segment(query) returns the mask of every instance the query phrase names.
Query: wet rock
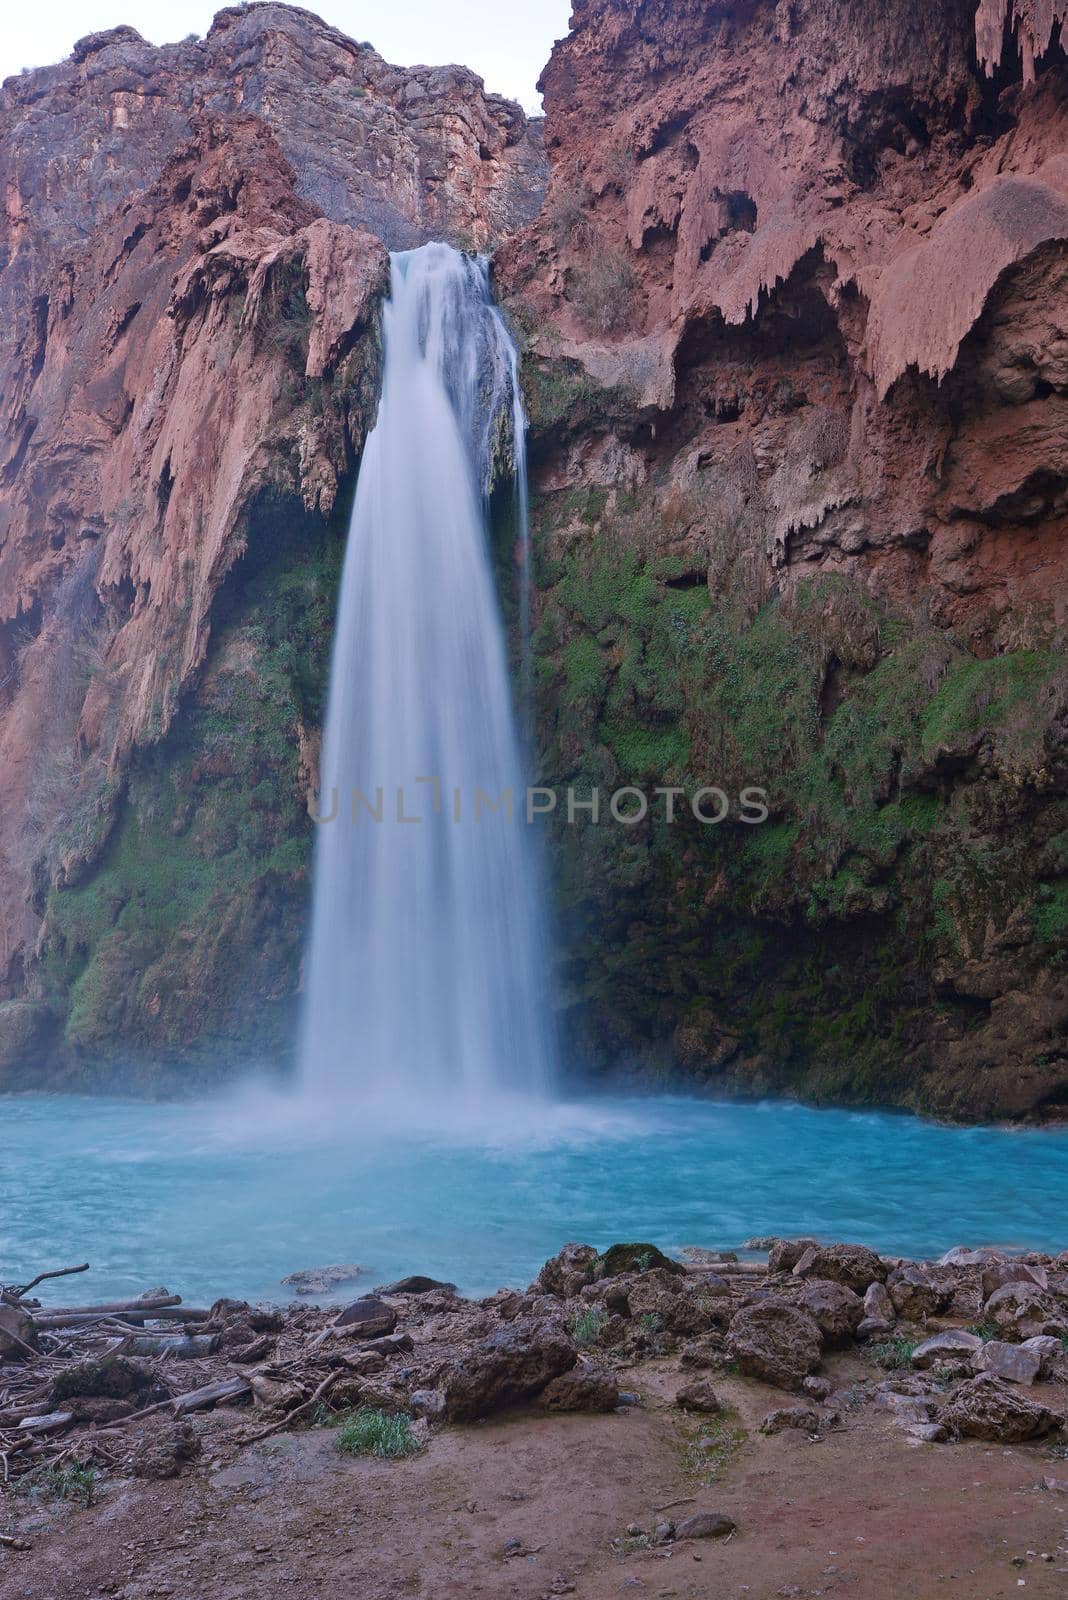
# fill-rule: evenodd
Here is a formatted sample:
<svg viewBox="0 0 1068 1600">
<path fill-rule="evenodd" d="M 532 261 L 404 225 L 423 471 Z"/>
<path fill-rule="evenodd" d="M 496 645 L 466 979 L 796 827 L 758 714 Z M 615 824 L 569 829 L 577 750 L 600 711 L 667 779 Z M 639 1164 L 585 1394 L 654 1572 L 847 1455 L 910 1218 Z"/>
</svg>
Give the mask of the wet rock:
<svg viewBox="0 0 1068 1600">
<path fill-rule="evenodd" d="M 797 1277 L 832 1280 L 843 1284 L 862 1296 L 872 1282 L 885 1280 L 888 1270 L 877 1254 L 864 1245 L 834 1244 L 829 1246 L 815 1245 L 804 1251 L 792 1269 Z"/>
<path fill-rule="evenodd" d="M 701 1413 L 714 1413 L 722 1410 L 721 1403 L 710 1382 L 706 1378 L 691 1383 L 679 1389 L 676 1394 L 676 1404 L 684 1409 Z"/>
<path fill-rule="evenodd" d="M 980 1348 L 973 1359 L 976 1371 L 988 1373 L 1003 1380 L 1030 1386 L 1038 1376 L 1042 1365 L 1042 1353 L 1036 1349 L 1000 1341 L 989 1341 Z"/>
<path fill-rule="evenodd" d="M 808 1280 L 800 1298 L 800 1304 L 816 1323 L 828 1345 L 843 1346 L 851 1341 L 864 1316 L 864 1303 L 858 1294 L 844 1284 L 831 1280 Z"/>
<path fill-rule="evenodd" d="M 798 1388 L 805 1377 L 820 1364 L 822 1343 L 819 1327 L 807 1313 L 785 1301 L 771 1298 L 740 1309 L 732 1319 L 728 1330 L 727 1349 L 745 1374 L 787 1389 Z"/>
<path fill-rule="evenodd" d="M 1000 1443 L 1014 1443 L 1042 1436 L 1061 1424 L 1059 1417 L 1047 1407 L 1021 1394 L 1019 1390 L 995 1377 L 982 1375 L 963 1382 L 941 1409 L 938 1420 L 952 1433 Z"/>
<path fill-rule="evenodd" d="M 1000 1288 L 1012 1283 L 1030 1283 L 1043 1290 L 1049 1289 L 1048 1276 L 1044 1267 L 1031 1265 L 1020 1260 L 1009 1260 L 990 1264 L 984 1268 L 981 1278 L 982 1293 L 984 1300 L 988 1299 Z"/>
<path fill-rule="evenodd" d="M 553 1257 L 544 1264 L 530 1290 L 533 1295 L 549 1295 L 566 1299 L 577 1295 L 584 1285 L 592 1281 L 594 1274 L 593 1268 L 599 1253 L 591 1246 L 573 1242 L 567 1244 Z"/>
<path fill-rule="evenodd" d="M 599 1413 L 613 1411 L 621 1403 L 618 1387 L 611 1373 L 598 1369 L 574 1366 L 571 1370 L 551 1380 L 541 1392 L 540 1403 L 549 1411 Z"/>
<path fill-rule="evenodd" d="M 894 1309 L 898 1316 L 913 1321 L 919 1321 L 944 1311 L 953 1297 L 955 1281 L 951 1270 L 910 1263 L 893 1271 L 889 1277 L 887 1285 Z"/>
<path fill-rule="evenodd" d="M 37 1348 L 37 1337 L 36 1326 L 32 1317 L 22 1306 L 5 1301 L 0 1303 L 0 1361 L 22 1361 Z"/>
<path fill-rule="evenodd" d="M 355 1281 L 365 1271 L 361 1265 L 349 1263 L 296 1271 L 281 1278 L 281 1284 L 291 1288 L 296 1295 L 303 1296 L 329 1293 L 338 1286 Z"/>
<path fill-rule="evenodd" d="M 723 1513 L 705 1512 L 697 1512 L 678 1522 L 675 1527 L 675 1537 L 679 1540 L 684 1540 L 726 1537 L 735 1531 L 736 1525 L 733 1519 Z"/>
<path fill-rule="evenodd" d="M 188 1464 L 197 1459 L 201 1452 L 201 1444 L 190 1422 L 158 1426 L 145 1435 L 132 1456 L 131 1469 L 136 1478 L 163 1480 L 177 1477 Z"/>
<path fill-rule="evenodd" d="M 1059 1336 L 1068 1331 L 1068 1321 L 1054 1299 L 1036 1285 L 1017 1281 L 1008 1283 L 995 1291 L 987 1300 L 984 1307 L 984 1317 L 994 1322 L 1002 1336 L 1008 1340 L 1021 1341 L 1038 1336 Z"/>
<path fill-rule="evenodd" d="M 976 1249 L 965 1247 L 954 1247 L 939 1257 L 937 1264 L 941 1266 L 951 1266 L 966 1267 L 983 1266 L 991 1262 L 1004 1260 L 1004 1253 L 993 1247 L 983 1247 Z"/>
<path fill-rule="evenodd" d="M 630 1273 L 646 1273 L 654 1270 L 672 1275 L 685 1276 L 686 1268 L 680 1263 L 669 1258 L 655 1246 L 647 1243 L 618 1243 L 611 1246 L 595 1262 L 595 1275 L 599 1278 L 610 1278 Z"/>
<path fill-rule="evenodd" d="M 772 1239 L 768 1245 L 768 1270 L 770 1274 L 791 1272 L 797 1263 L 807 1250 L 817 1247 L 817 1240 L 805 1239 Z"/>
<path fill-rule="evenodd" d="M 818 1414 L 814 1408 L 805 1406 L 793 1406 L 775 1409 L 766 1415 L 760 1425 L 760 1433 L 768 1435 L 774 1435 L 792 1429 L 813 1433 L 818 1433 L 820 1424 Z"/>
<path fill-rule="evenodd" d="M 964 1359 L 972 1359 L 982 1347 L 982 1340 L 977 1336 L 961 1329 L 950 1329 L 935 1335 L 919 1344 L 913 1352 L 911 1360 L 914 1367 L 922 1370 L 941 1363 Z"/>
<path fill-rule="evenodd" d="M 420 1296 L 433 1293 L 440 1293 L 450 1296 L 455 1296 L 457 1292 L 456 1285 L 421 1275 L 411 1275 L 390 1284 L 379 1286 L 376 1292 L 381 1295 L 409 1295 Z"/>
<path fill-rule="evenodd" d="M 440 1381 L 446 1397 L 445 1414 L 450 1421 L 470 1421 L 503 1407 L 535 1398 L 552 1380 L 576 1365 L 577 1351 L 572 1341 L 558 1325 L 534 1319 L 521 1319 L 469 1348 L 447 1368 Z"/>
<path fill-rule="evenodd" d="M 365 1296 L 346 1307 L 334 1318 L 333 1326 L 359 1338 L 374 1339 L 393 1333 L 398 1321 L 397 1311 L 376 1296 Z"/>
</svg>

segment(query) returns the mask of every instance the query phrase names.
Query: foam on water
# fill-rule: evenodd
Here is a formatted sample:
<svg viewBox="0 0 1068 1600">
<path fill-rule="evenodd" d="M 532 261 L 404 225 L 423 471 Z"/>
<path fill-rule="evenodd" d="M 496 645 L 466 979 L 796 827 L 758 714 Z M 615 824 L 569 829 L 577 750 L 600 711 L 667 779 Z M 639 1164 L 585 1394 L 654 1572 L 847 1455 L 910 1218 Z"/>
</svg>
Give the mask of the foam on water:
<svg viewBox="0 0 1068 1600">
<path fill-rule="evenodd" d="M 1068 1131 L 946 1128 L 902 1115 L 813 1110 L 785 1103 L 727 1104 L 678 1098 L 608 1098 L 563 1103 L 535 1117 L 529 1103 L 501 1102 L 492 1124 L 404 1130 L 393 1113 L 316 1127 L 293 1117 L 293 1102 L 282 1095 L 264 1117 L 262 1089 L 195 1106 L 49 1097 L 8 1098 L 0 1128 L 0 1280 L 16 1281 L 43 1266 L 88 1258 L 94 1271 L 79 1287 L 80 1298 L 137 1292 L 162 1281 L 195 1301 L 226 1295 L 281 1298 L 280 1277 L 293 1270 L 338 1261 L 361 1261 L 369 1285 L 416 1271 L 454 1280 L 470 1294 L 526 1284 L 544 1259 L 571 1238 L 604 1246 L 616 1239 L 643 1239 L 669 1249 L 689 1243 L 733 1248 L 752 1234 L 805 1234 L 853 1240 L 913 1256 L 937 1255 L 955 1243 L 1060 1249 L 1068 1245 Z M 47 1287 L 53 1303 L 72 1296 L 63 1283 Z"/>
</svg>

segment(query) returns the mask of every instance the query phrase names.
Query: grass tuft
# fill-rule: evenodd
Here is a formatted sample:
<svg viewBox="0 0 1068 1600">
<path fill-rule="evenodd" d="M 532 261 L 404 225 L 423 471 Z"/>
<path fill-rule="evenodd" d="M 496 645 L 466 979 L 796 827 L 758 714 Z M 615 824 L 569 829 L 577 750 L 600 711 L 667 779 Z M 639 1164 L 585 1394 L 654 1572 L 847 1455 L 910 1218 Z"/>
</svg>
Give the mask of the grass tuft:
<svg viewBox="0 0 1068 1600">
<path fill-rule="evenodd" d="M 405 1413 L 390 1414 L 378 1409 L 366 1406 L 338 1417 L 336 1424 L 338 1431 L 337 1445 L 340 1452 L 351 1455 L 370 1455 L 382 1459 L 400 1459 L 416 1453 L 419 1446 L 413 1434 L 410 1416 Z"/>
</svg>

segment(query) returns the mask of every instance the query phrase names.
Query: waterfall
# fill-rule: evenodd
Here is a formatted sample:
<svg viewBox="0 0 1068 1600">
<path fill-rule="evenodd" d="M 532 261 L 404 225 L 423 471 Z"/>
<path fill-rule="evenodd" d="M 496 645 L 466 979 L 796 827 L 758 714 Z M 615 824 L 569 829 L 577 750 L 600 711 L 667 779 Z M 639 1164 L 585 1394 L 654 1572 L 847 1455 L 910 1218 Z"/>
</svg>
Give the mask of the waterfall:
<svg viewBox="0 0 1068 1600">
<path fill-rule="evenodd" d="M 392 1096 L 417 1111 L 506 1093 L 543 1094 L 553 1078 L 554 1047 L 547 993 L 545 915 L 525 803 L 525 779 L 487 538 L 487 491 L 502 445 L 512 447 L 521 502 L 520 539 L 526 540 L 524 425 L 514 344 L 491 298 L 487 265 L 439 243 L 391 256 L 391 294 L 383 310 L 384 378 L 377 423 L 367 439 L 355 495 L 341 589 L 320 780 L 313 914 L 304 1010 L 301 1077 L 312 1091 Z"/>
</svg>

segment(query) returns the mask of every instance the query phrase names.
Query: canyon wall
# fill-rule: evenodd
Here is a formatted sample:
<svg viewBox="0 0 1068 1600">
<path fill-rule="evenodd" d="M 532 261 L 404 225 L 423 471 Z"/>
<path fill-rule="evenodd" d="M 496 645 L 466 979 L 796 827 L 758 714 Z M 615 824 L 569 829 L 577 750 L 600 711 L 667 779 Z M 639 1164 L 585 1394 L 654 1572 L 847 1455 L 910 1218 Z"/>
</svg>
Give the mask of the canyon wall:
<svg viewBox="0 0 1068 1600">
<path fill-rule="evenodd" d="M 546 167 L 538 127 L 463 67 L 398 69 L 300 9 L 264 5 L 220 11 L 207 38 L 155 49 L 127 27 L 82 39 L 68 62 L 6 81 L 0 94 L 0 417 L 0 1070 L 23 1082 L 48 1066 L 68 1079 L 91 1061 L 196 1065 L 282 1049 L 289 1030 L 307 913 L 309 832 L 304 800 L 315 773 L 338 572 L 356 461 L 376 404 L 387 251 L 442 236 L 481 249 L 538 212 Z"/>
<path fill-rule="evenodd" d="M 669 827 L 663 797 L 633 826 L 557 823 L 565 1008 L 577 1055 L 604 1063 L 641 1061 L 646 1074 L 686 1072 L 718 1092 L 780 1092 L 905 1104 L 950 1115 L 1063 1115 L 1068 1093 L 1068 802 L 1068 681 L 1064 651 L 1068 604 L 1068 75 L 1046 8 L 859 0 L 830 8 L 756 0 L 576 0 L 573 29 L 543 74 L 551 185 L 539 221 L 500 252 L 501 291 L 526 342 L 536 488 L 537 648 L 545 780 L 590 788 L 721 785 L 733 804 L 720 826 L 699 826 L 682 799 Z M 738 796 L 748 784 L 767 789 L 771 815 L 762 827 L 741 821 Z"/>
<path fill-rule="evenodd" d="M 169 1086 L 250 1057 L 285 1057 L 306 923 L 311 825 L 302 808 L 315 765 L 347 502 L 376 393 L 385 250 L 435 235 L 496 250 L 496 282 L 523 349 L 534 474 L 534 658 L 541 781 L 576 791 L 680 789 L 673 823 L 661 798 L 634 824 L 552 819 L 562 1013 L 572 1062 L 711 1090 L 892 1103 L 961 1116 L 1062 1116 L 1068 1100 L 1068 681 L 1064 653 L 1068 583 L 1068 81 L 1056 8 L 1017 0 L 848 0 L 835 7 L 760 0 L 576 0 L 572 30 L 544 71 L 548 194 L 540 131 L 460 68 L 400 72 L 301 11 L 274 5 L 222 12 L 207 39 L 154 50 L 125 28 L 81 42 L 71 62 L 7 82 L 0 96 L 3 459 L 0 463 L 0 1066 L 10 1082 L 93 1082 L 122 1060 Z M 713 784 L 732 802 L 720 825 L 698 823 L 684 797 Z M 496 532 L 504 604 L 517 612 L 508 528 Z M 737 799 L 747 785 L 768 791 L 768 821 L 744 823 Z"/>
</svg>

